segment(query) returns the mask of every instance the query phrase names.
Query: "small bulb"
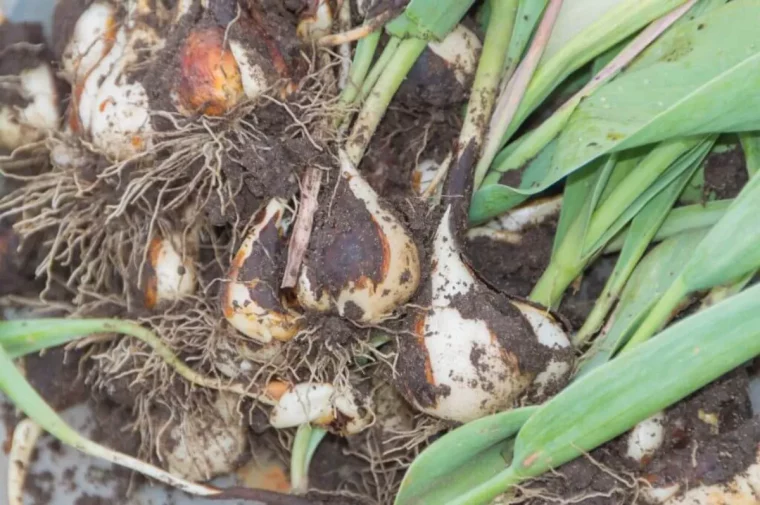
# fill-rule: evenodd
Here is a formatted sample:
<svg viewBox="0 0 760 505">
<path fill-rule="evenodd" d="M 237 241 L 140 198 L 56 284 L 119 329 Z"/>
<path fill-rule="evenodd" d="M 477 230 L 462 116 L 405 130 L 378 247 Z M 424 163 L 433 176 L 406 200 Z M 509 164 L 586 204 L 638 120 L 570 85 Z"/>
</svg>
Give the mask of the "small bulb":
<svg viewBox="0 0 760 505">
<path fill-rule="evenodd" d="M 144 303 L 147 308 L 152 309 L 164 302 L 172 302 L 193 294 L 195 290 L 197 277 L 192 251 L 195 246 L 186 239 L 187 248 L 185 254 L 181 254 L 183 241 L 181 236 L 175 234 L 167 238 L 154 238 L 149 245 L 144 294 Z"/>
<path fill-rule="evenodd" d="M 628 436 L 627 443 L 627 456 L 640 464 L 646 463 L 661 447 L 664 441 L 664 426 L 665 418 L 664 413 L 660 412 L 647 419 L 638 423 L 631 431 Z"/>
<path fill-rule="evenodd" d="M 57 129 L 60 121 L 59 110 L 59 99 L 54 74 L 44 54 L 39 49 L 43 44 L 41 31 L 37 25 L 15 25 L 6 20 L 1 27 L 3 33 L 0 60 L 7 66 L 5 75 L 0 76 L 4 93 L 0 106 L 0 148 L 11 151 L 17 148 L 43 139 L 49 132 Z"/>
<path fill-rule="evenodd" d="M 270 424 L 277 429 L 289 428 L 308 423 L 326 428 L 343 435 L 350 435 L 358 433 L 370 425 L 374 417 L 369 398 L 364 398 L 354 391 L 349 389 L 337 390 L 332 384 L 324 383 L 300 383 L 279 394 L 277 402 L 270 415 Z"/>
<path fill-rule="evenodd" d="M 169 472 L 188 480 L 198 482 L 207 481 L 215 477 L 231 473 L 236 469 L 237 464 L 247 452 L 248 443 L 247 432 L 243 416 L 237 411 L 238 396 L 229 394 L 220 394 L 214 404 L 212 411 L 190 412 L 181 413 L 182 419 L 180 423 L 174 425 L 159 441 L 159 457 Z"/>
<path fill-rule="evenodd" d="M 216 116 L 222 115 L 239 103 L 245 95 L 240 69 L 233 53 L 225 45 L 225 29 L 221 27 L 195 28 L 188 35 L 180 51 L 180 75 L 178 83 L 172 93 L 175 98 L 175 104 L 178 110 L 186 115 L 201 114 Z"/>
<path fill-rule="evenodd" d="M 116 10 L 112 4 L 104 1 L 96 1 L 89 5 L 76 22 L 73 31 L 64 49 L 61 57 L 62 75 L 70 83 L 74 84 L 86 77 L 89 73 L 108 52 L 114 43 L 117 29 Z"/>
<path fill-rule="evenodd" d="M 225 317 L 233 327 L 245 335 L 267 345 L 272 339 L 287 341 L 297 334 L 301 325 L 301 317 L 280 293 L 279 289 L 287 246 L 286 229 L 283 223 L 287 211 L 284 201 L 274 199 L 258 213 L 252 230 L 246 237 L 233 260 L 228 273 L 229 282 L 223 290 L 221 303 Z"/>
<path fill-rule="evenodd" d="M 305 42 L 311 42 L 317 40 L 321 37 L 330 34 L 334 19 L 332 8 L 327 0 L 307 0 L 309 5 L 300 18 L 297 29 L 297 34 L 300 39 Z"/>
<path fill-rule="evenodd" d="M 415 407 L 432 416 L 459 422 L 467 422 L 489 414 L 511 408 L 532 388 L 540 395 L 554 381 L 562 380 L 569 373 L 572 354 L 569 350 L 570 343 L 563 329 L 551 316 L 526 303 L 516 302 L 487 288 L 463 261 L 452 229 L 450 205 L 444 214 L 433 243 L 432 269 L 428 286 L 422 290 L 424 299 L 416 303 L 423 307 L 410 322 L 411 337 L 399 338 L 398 383 L 400 390 Z"/>
<path fill-rule="evenodd" d="M 411 297 L 417 289 L 420 279 L 419 253 L 410 235 L 395 215 L 385 209 L 377 194 L 361 176 L 341 152 L 341 178 L 328 216 L 316 222 L 308 251 L 301 270 L 296 289 L 299 302 L 305 308 L 318 311 L 336 310 L 340 315 L 355 321 L 376 322 L 388 316 Z"/>
</svg>

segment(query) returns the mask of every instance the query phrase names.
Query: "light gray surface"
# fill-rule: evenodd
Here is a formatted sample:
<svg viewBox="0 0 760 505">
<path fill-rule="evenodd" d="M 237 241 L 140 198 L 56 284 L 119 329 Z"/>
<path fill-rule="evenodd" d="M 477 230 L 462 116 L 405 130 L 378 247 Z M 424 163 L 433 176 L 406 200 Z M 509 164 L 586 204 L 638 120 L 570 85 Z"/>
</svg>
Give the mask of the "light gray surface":
<svg viewBox="0 0 760 505">
<path fill-rule="evenodd" d="M 32 21 L 42 23 L 48 38 L 50 38 L 52 20 L 55 4 L 55 0 L 0 0 L 0 7 L 7 17 L 15 21 Z"/>
</svg>

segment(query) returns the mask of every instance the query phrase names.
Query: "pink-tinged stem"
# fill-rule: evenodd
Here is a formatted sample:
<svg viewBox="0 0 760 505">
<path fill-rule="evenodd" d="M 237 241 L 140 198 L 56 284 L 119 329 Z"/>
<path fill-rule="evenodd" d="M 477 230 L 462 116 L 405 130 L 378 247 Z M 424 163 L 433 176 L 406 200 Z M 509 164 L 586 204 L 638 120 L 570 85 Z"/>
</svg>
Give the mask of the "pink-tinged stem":
<svg viewBox="0 0 760 505">
<path fill-rule="evenodd" d="M 489 125 L 489 129 L 485 145 L 481 155 L 476 174 L 475 187 L 480 185 L 488 167 L 490 166 L 500 147 L 501 139 L 508 128 L 522 100 L 528 85 L 539 63 L 550 37 L 563 2 L 563 0 L 550 0 L 526 55 L 519 65 L 500 96 L 494 113 Z"/>
</svg>

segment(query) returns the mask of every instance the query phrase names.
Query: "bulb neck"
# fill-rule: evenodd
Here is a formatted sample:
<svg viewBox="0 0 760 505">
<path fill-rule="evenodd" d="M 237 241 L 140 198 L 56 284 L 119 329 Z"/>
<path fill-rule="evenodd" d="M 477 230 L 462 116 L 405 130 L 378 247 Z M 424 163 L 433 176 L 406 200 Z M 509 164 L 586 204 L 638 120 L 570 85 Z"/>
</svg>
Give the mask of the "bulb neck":
<svg viewBox="0 0 760 505">
<path fill-rule="evenodd" d="M 452 232 L 457 240 L 461 243 L 468 224 L 469 208 L 473 192 L 474 182 L 474 170 L 479 152 L 478 143 L 473 139 L 463 146 L 458 146 L 460 151 L 457 155 L 454 164 L 450 170 L 444 187 L 442 199 L 443 208 L 451 207 L 450 219 Z"/>
</svg>

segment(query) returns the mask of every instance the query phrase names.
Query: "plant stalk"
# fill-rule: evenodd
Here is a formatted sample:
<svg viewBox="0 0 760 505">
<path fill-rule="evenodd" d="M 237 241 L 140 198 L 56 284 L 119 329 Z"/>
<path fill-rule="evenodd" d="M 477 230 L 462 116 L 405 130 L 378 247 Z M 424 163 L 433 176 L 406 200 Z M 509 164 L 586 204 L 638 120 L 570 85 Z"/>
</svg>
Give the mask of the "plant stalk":
<svg viewBox="0 0 760 505">
<path fill-rule="evenodd" d="M 346 151 L 349 160 L 353 165 L 358 167 L 369 143 L 392 99 L 408 73 L 414 64 L 427 46 L 427 41 L 421 39 L 411 38 L 401 42 L 384 71 L 379 77 L 371 92 L 367 97 L 352 130 L 351 136 L 347 142 Z"/>
</svg>

